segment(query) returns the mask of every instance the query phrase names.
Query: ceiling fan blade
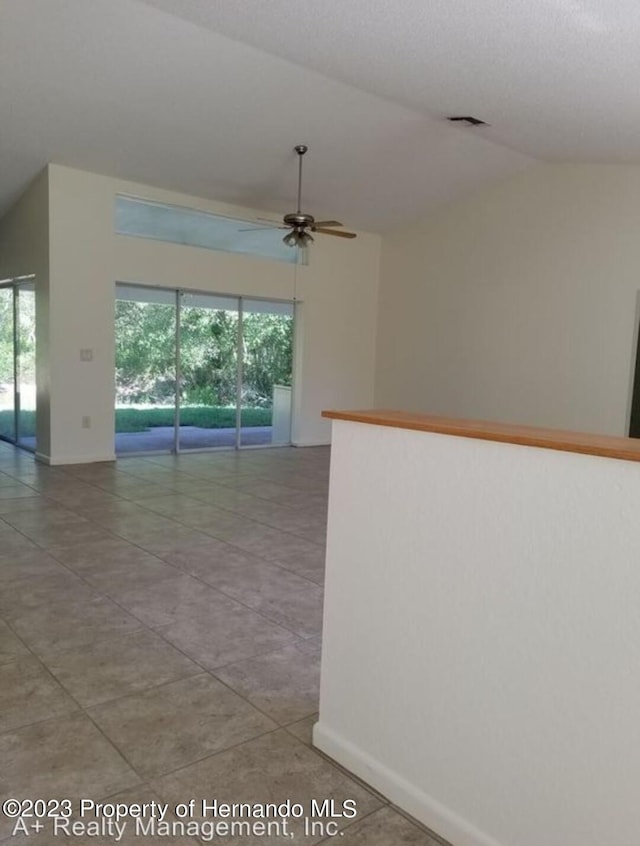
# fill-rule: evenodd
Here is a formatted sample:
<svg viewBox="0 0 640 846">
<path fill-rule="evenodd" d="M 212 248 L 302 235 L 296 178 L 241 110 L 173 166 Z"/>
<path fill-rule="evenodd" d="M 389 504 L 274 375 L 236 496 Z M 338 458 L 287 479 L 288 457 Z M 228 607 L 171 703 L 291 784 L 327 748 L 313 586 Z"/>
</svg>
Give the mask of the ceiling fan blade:
<svg viewBox="0 0 640 846">
<path fill-rule="evenodd" d="M 315 227 L 313 231 L 334 236 L 348 239 L 352 239 L 357 237 L 355 233 L 339 231 L 335 231 L 330 229 Z"/>
<path fill-rule="evenodd" d="M 344 225 L 341 222 L 333 220 L 325 220 L 321 221 L 315 221 L 313 228 L 316 229 L 319 227 L 321 228 L 332 227 L 340 227 Z"/>
<path fill-rule="evenodd" d="M 288 227 L 277 225 L 271 226 L 264 226 L 244 228 L 238 230 L 239 232 L 260 231 L 268 231 L 280 229 L 287 229 Z"/>
</svg>

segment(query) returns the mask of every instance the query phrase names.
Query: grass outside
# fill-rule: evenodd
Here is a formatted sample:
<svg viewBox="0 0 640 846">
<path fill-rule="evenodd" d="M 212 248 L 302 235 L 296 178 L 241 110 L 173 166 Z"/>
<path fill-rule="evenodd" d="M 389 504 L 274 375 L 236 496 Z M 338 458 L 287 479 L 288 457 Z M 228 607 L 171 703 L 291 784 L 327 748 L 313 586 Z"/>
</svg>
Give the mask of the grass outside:
<svg viewBox="0 0 640 846">
<path fill-rule="evenodd" d="M 147 431 L 148 428 L 174 426 L 174 407 L 152 407 L 146 408 L 136 407 L 116 408 L 116 433 Z M 236 424 L 236 411 L 234 407 L 187 406 L 180 409 L 180 425 L 212 429 L 227 428 L 234 428 Z M 272 421 L 272 410 L 263 408 L 241 408 L 242 427 L 270 426 Z"/>
<path fill-rule="evenodd" d="M 143 432 L 151 428 L 173 426 L 174 422 L 174 407 L 128 407 L 115 409 L 116 433 Z M 202 406 L 188 406 L 180 409 L 180 426 L 190 426 L 213 429 L 226 428 L 234 428 L 236 424 L 236 412 L 234 408 Z M 272 410 L 263 408 L 242 408 L 242 427 L 270 426 L 272 422 Z M 21 411 L 20 432 L 22 437 L 35 437 L 35 411 Z M 2 410 L 0 414 L 0 436 L 10 437 L 13 433 L 13 410 Z"/>
</svg>

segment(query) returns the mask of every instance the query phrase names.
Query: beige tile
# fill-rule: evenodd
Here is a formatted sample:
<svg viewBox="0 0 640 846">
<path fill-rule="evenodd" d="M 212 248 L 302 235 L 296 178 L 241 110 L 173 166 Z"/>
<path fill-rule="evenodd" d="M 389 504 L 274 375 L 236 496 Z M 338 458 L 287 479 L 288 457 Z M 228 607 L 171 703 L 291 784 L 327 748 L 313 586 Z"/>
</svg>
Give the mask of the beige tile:
<svg viewBox="0 0 640 846">
<path fill-rule="evenodd" d="M 276 727 L 273 722 L 208 674 L 203 674 L 143 693 L 90 709 L 91 716 L 118 748 L 122 749 L 138 772 L 145 777 L 171 771 L 224 749 L 260 735 Z"/>
<path fill-rule="evenodd" d="M 245 551 L 266 559 L 276 561 L 282 557 L 310 551 L 315 549 L 314 545 L 299 537 L 253 521 L 247 521 L 247 525 L 237 530 L 214 532 L 215 536 Z"/>
<path fill-rule="evenodd" d="M 12 626 L 20 638 L 35 652 L 43 656 L 104 640 L 138 630 L 142 627 L 139 621 L 105 598 L 98 598 L 88 602 L 68 603 L 64 609 L 45 605 L 27 613 L 12 622 Z"/>
<path fill-rule="evenodd" d="M 174 522 L 173 527 L 154 530 L 140 529 L 121 533 L 122 535 L 146 550 L 161 557 L 172 552 L 180 550 L 186 544 L 194 544 L 195 530 Z M 206 543 L 204 535 L 201 539 Z"/>
<path fill-rule="evenodd" d="M 282 484 L 263 479 L 257 482 L 254 480 L 248 481 L 244 480 L 239 482 L 236 488 L 239 491 L 244 491 L 257 497 L 278 502 L 283 499 L 288 500 L 293 495 L 295 497 L 296 493 L 291 487 Z"/>
<path fill-rule="evenodd" d="M 59 798 L 104 797 L 139 783 L 140 779 L 121 756 L 86 716 L 79 713 L 42 722 L 0 735 L 0 800 L 16 797 Z M 11 821 L 0 816 L 0 837 L 7 837 L 11 832 Z"/>
<path fill-rule="evenodd" d="M 392 809 L 387 807 L 378 810 L 361 820 L 357 820 L 343 831 L 340 840 L 342 846 L 397 846 L 442 846 L 442 842 L 431 837 L 422 829 Z M 332 842 L 335 838 L 329 838 L 322 843 Z"/>
<path fill-rule="evenodd" d="M 326 525 L 321 525 L 316 528 L 311 527 L 307 528 L 299 528 L 295 530 L 295 534 L 301 539 L 315 546 L 323 545 L 326 541 Z"/>
<path fill-rule="evenodd" d="M 158 484 L 152 481 L 146 481 L 138 477 L 137 479 L 124 481 L 120 480 L 113 482 L 101 482 L 100 487 L 128 500 L 132 502 L 154 496 L 171 493 L 172 489 L 170 485 L 162 484 Z"/>
<path fill-rule="evenodd" d="M 198 506 L 183 514 L 178 519 L 186 526 L 197 529 L 212 536 L 219 531 L 241 530 L 246 518 L 217 507 L 199 502 Z"/>
<path fill-rule="evenodd" d="M 0 487 L 15 486 L 17 483 L 15 477 L 9 476 L 4 473 L 0 473 Z"/>
<path fill-rule="evenodd" d="M 275 530 L 257 521 L 252 520 L 248 517 L 234 513 L 230 515 L 231 524 L 212 528 L 208 533 L 220 540 L 240 547 L 243 551 L 255 554 L 254 549 L 261 549 L 264 545 L 264 539 Z M 247 548 L 241 546 L 236 541 L 244 542 Z"/>
<path fill-rule="evenodd" d="M 109 595 L 122 588 L 141 588 L 168 578 L 175 578 L 181 575 L 178 571 L 151 554 L 134 545 L 122 540 L 110 540 L 68 548 L 54 548 L 50 550 L 52 554 L 97 589 Z"/>
<path fill-rule="evenodd" d="M 314 545 L 304 551 L 297 551 L 285 553 L 281 553 L 277 561 L 281 565 L 293 570 L 302 569 L 309 567 L 324 567 L 325 564 L 326 552 L 324 545 Z"/>
<path fill-rule="evenodd" d="M 289 512 L 287 508 L 271 501 L 257 497 L 253 497 L 252 500 L 236 507 L 235 510 L 237 514 L 245 516 L 250 519 L 264 524 L 273 527 L 275 522 L 285 517 Z"/>
<path fill-rule="evenodd" d="M 187 493 L 171 492 L 173 493 L 159 492 L 158 495 L 149 497 L 134 497 L 133 501 L 145 508 L 151 512 L 169 517 L 175 520 L 179 520 L 181 516 L 188 514 L 191 509 L 197 508 L 202 506 L 201 502 L 192 498 Z"/>
<path fill-rule="evenodd" d="M 174 529 L 180 529 L 179 525 L 165 516 L 155 514 L 131 502 L 128 509 L 124 509 L 118 514 L 112 515 L 110 527 L 115 534 L 134 543 L 138 542 L 135 538 L 152 538 L 155 533 L 165 533 L 170 532 Z"/>
<path fill-rule="evenodd" d="M 109 529 L 115 532 L 123 519 L 127 521 L 131 528 L 133 524 L 132 518 L 137 515 L 143 516 L 148 515 L 148 511 L 128 501 L 117 497 L 107 502 L 97 505 L 91 502 L 75 507 L 79 514 L 94 523 Z"/>
<path fill-rule="evenodd" d="M 36 492 L 31 488 L 20 483 L 13 484 L 8 484 L 0 487 L 0 500 L 10 500 L 28 497 L 33 497 Z"/>
<path fill-rule="evenodd" d="M 6 518 L 15 513 L 27 510 L 38 510 L 42 508 L 42 497 L 34 490 L 31 497 L 11 499 L 0 499 L 0 517 Z"/>
<path fill-rule="evenodd" d="M 34 546 L 24 546 L 10 554 L 0 554 L 0 590 L 10 584 L 26 577 L 56 574 L 65 574 L 69 572 L 63 567 L 48 553 Z"/>
<path fill-rule="evenodd" d="M 308 746 L 313 746 L 313 728 L 318 719 L 319 715 L 316 713 L 296 722 L 286 726 L 286 730 L 292 734 Z"/>
<path fill-rule="evenodd" d="M 192 492 L 191 496 L 203 503 L 216 506 L 229 512 L 232 512 L 246 503 L 253 501 L 254 497 L 248 494 L 237 491 L 227 485 L 214 485 L 201 486 Z"/>
<path fill-rule="evenodd" d="M 216 670 L 215 675 L 283 726 L 316 712 L 318 708 L 320 673 L 320 661 L 319 656 L 308 655 L 300 651 L 294 645 L 274 652 L 262 655 L 257 658 L 234 663 Z"/>
<path fill-rule="evenodd" d="M 315 565 L 291 566 L 287 563 L 277 559 L 274 563 L 295 573 L 320 587 L 324 587 L 325 577 L 325 568 L 324 564 L 319 566 Z"/>
<path fill-rule="evenodd" d="M 165 638 L 203 666 L 211 669 L 278 649 L 295 642 L 296 637 L 291 633 L 238 604 L 234 608 L 219 610 L 213 615 L 191 618 L 186 617 L 174 624 L 159 630 Z"/>
<path fill-rule="evenodd" d="M 14 554 L 29 550 L 36 550 L 37 546 L 34 542 L 16 530 L 10 531 L 4 530 L 0 539 L 0 555 L 3 559 Z"/>
<path fill-rule="evenodd" d="M 322 650 L 322 635 L 316 635 L 316 636 L 298 641 L 296 645 L 297 649 L 305 654 L 320 657 Z"/>
<path fill-rule="evenodd" d="M 165 801 L 176 802 L 187 796 L 201 800 L 208 797 L 217 797 L 220 801 L 280 803 L 288 799 L 303 805 L 304 809 L 311 811 L 311 799 L 334 799 L 339 806 L 345 799 L 353 799 L 360 814 L 366 814 L 380 807 L 380 801 L 333 766 L 324 758 L 284 731 L 278 731 L 220 753 L 154 782 L 153 787 Z M 258 841 L 266 846 L 275 846 L 286 841 L 282 838 L 265 836 Z M 295 843 L 301 838 L 302 830 L 301 820 L 291 822 L 290 830 L 296 835 Z M 231 846 L 241 846 L 248 841 L 240 837 L 230 837 L 224 841 Z M 310 844 L 319 843 L 322 836 L 305 838 L 304 842 Z"/>
<path fill-rule="evenodd" d="M 300 535 L 305 532 L 309 532 L 321 528 L 326 532 L 326 521 L 324 517 L 319 517 L 315 509 L 312 512 L 305 509 L 280 506 L 280 510 L 271 514 L 264 518 L 264 521 L 275 528 L 296 535 Z"/>
<path fill-rule="evenodd" d="M 55 546 L 81 544 L 91 541 L 109 537 L 108 533 L 98 526 L 88 521 L 84 523 L 68 523 L 41 527 L 27 528 L 23 530 L 25 535 L 39 545 L 45 548 Z"/>
<path fill-rule="evenodd" d="M 176 574 L 176 578 L 163 580 L 151 586 L 114 588 L 110 593 L 115 600 L 147 625 L 153 627 L 165 626 L 185 619 L 189 620 L 195 617 L 213 617 L 224 611 L 233 610 L 237 603 L 198 581 L 188 576 Z"/>
<path fill-rule="evenodd" d="M 193 540 L 184 542 L 175 549 L 164 551 L 161 555 L 162 560 L 188 573 L 197 571 L 190 567 L 191 562 L 206 562 L 217 559 L 226 551 L 230 549 L 239 555 L 242 555 L 241 551 L 234 547 L 230 547 L 223 542 L 205 533 L 192 531 Z"/>
<path fill-rule="evenodd" d="M 312 586 L 306 589 L 277 596 L 269 596 L 246 603 L 263 616 L 303 638 L 312 637 L 321 633 L 323 618 L 323 590 L 318 586 Z"/>
<path fill-rule="evenodd" d="M 315 585 L 296 574 L 283 568 L 271 564 L 263 559 L 248 554 L 231 545 L 211 540 L 215 546 L 192 549 L 167 556 L 165 560 L 196 576 L 227 595 L 245 604 L 255 603 L 265 598 L 274 598 L 295 593 L 310 588 L 315 590 Z"/>
<path fill-rule="evenodd" d="M 85 510 L 98 510 L 107 508 L 119 499 L 114 494 L 95 487 L 91 487 L 83 489 L 82 493 L 75 492 L 67 494 L 57 501 L 72 509 L 80 516 L 87 516 Z"/>
<path fill-rule="evenodd" d="M 0 666 L 0 733 L 77 710 L 78 706 L 36 658 L 28 656 Z"/>
<path fill-rule="evenodd" d="M 76 602 L 89 601 L 96 596 L 95 592 L 77 577 L 65 570 L 58 573 L 32 576 L 14 581 L 10 585 L 0 588 L 0 614 L 8 621 L 14 620 L 44 605 L 53 608 Z"/>
<path fill-rule="evenodd" d="M 102 641 L 51 656 L 44 661 L 54 675 L 79 703 L 86 707 L 111 700 L 201 672 L 200 668 L 185 656 L 152 632 L 140 631 L 119 638 Z"/>
<path fill-rule="evenodd" d="M 75 545 L 67 546 L 62 545 L 50 547 L 48 552 L 58 560 L 78 571 L 98 560 L 118 560 L 122 558 L 126 558 L 129 554 L 144 553 L 139 547 L 112 535 L 108 537 L 94 541 L 88 541 L 79 546 Z"/>
<path fill-rule="evenodd" d="M 6 623 L 0 620 L 0 665 L 10 662 L 29 654 L 29 652 L 25 645 L 15 635 L 11 630 Z"/>
<path fill-rule="evenodd" d="M 6 517 L 7 522 L 20 531 L 48 528 L 54 526 L 82 525 L 87 522 L 83 518 L 67 508 L 53 504 L 37 512 L 29 511 L 19 512 Z"/>
</svg>

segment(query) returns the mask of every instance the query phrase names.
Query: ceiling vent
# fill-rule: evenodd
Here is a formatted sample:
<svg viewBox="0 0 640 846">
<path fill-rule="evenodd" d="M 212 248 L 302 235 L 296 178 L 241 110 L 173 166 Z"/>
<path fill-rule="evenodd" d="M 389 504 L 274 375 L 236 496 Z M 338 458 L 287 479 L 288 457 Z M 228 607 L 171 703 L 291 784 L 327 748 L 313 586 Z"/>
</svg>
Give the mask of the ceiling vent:
<svg viewBox="0 0 640 846">
<path fill-rule="evenodd" d="M 460 122 L 472 127 L 481 126 L 487 126 L 488 124 L 484 121 L 476 118 L 472 116 L 451 116 L 446 119 L 451 122 Z"/>
</svg>

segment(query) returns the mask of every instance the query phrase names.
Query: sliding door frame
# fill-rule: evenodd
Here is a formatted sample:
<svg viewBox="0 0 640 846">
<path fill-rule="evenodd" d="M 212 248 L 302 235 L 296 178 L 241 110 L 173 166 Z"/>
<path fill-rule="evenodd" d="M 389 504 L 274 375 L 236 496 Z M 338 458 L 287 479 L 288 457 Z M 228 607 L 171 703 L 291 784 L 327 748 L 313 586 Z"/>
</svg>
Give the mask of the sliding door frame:
<svg viewBox="0 0 640 846">
<path fill-rule="evenodd" d="M 21 417 L 20 363 L 19 308 L 20 288 L 29 284 L 33 286 L 33 291 L 35 299 L 35 274 L 30 274 L 0 281 L 0 289 L 12 291 L 12 306 L 11 310 L 12 316 L 13 394 L 13 438 L 0 435 L 0 440 L 32 453 L 36 452 L 37 446 L 31 446 L 21 441 L 20 429 Z"/>
<path fill-rule="evenodd" d="M 182 296 L 184 292 L 182 289 L 177 289 L 175 293 L 175 375 L 174 410 L 174 444 L 173 453 L 177 455 L 180 453 L 180 420 L 181 404 L 180 400 L 181 386 L 181 328 Z"/>
<path fill-rule="evenodd" d="M 236 366 L 236 416 L 235 439 L 235 449 L 239 451 L 242 447 L 241 437 L 242 427 L 242 393 L 244 366 L 244 320 L 243 297 L 238 297 L 238 322 L 237 329 Z"/>
</svg>

